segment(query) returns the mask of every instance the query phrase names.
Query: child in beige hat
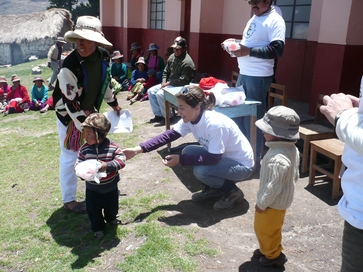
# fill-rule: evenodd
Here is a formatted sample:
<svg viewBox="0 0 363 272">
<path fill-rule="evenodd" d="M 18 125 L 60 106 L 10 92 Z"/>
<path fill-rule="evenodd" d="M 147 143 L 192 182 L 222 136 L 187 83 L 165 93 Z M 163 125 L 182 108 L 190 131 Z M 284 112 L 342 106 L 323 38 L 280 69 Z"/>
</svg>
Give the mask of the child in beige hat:
<svg viewBox="0 0 363 272">
<path fill-rule="evenodd" d="M 295 184 L 299 177 L 299 152 L 295 145 L 296 142 L 299 138 L 299 130 L 300 118 L 294 110 L 284 106 L 277 106 L 272 108 L 265 114 L 263 118 L 256 121 L 256 125 L 262 132 L 266 141 L 266 146 L 270 148 L 263 158 L 260 173 L 260 182 L 255 209 L 254 229 L 259 243 L 259 248 L 254 251 L 253 256 L 259 259 L 260 264 L 264 266 L 284 265 L 287 261 L 286 257 L 282 252 L 282 228 L 286 211 L 291 204 L 293 200 L 295 188 Z"/>
</svg>

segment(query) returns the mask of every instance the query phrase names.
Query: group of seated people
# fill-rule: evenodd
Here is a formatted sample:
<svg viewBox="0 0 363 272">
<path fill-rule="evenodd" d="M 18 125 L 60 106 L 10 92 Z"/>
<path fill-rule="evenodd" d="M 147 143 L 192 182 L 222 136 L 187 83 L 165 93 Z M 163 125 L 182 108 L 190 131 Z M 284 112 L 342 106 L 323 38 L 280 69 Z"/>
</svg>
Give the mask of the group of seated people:
<svg viewBox="0 0 363 272">
<path fill-rule="evenodd" d="M 41 76 L 35 76 L 33 82 L 34 84 L 31 89 L 31 98 L 30 100 L 27 88 L 20 83 L 20 79 L 17 74 L 13 74 L 11 78 L 12 86 L 9 86 L 7 80 L 5 76 L 0 76 L 0 112 L 3 112 L 4 116 L 14 113 L 19 113 L 26 112 L 30 110 L 39 111 L 43 113 L 54 107 L 52 97 L 48 97 L 48 87 L 44 85 L 45 81 Z"/>
<path fill-rule="evenodd" d="M 160 47 L 155 43 L 151 43 L 146 51 L 147 55 L 141 50 L 141 46 L 137 43 L 133 42 L 130 49 L 131 53 L 131 58 L 129 68 L 123 61 L 123 54 L 119 51 L 114 51 L 112 55 L 111 74 L 112 78 L 116 80 L 121 86 L 122 90 L 126 90 L 131 93 L 127 96 L 127 100 L 130 100 L 130 105 L 137 101 L 143 101 L 148 99 L 148 89 L 162 82 L 162 77 L 165 67 L 165 62 L 163 58 L 157 54 Z M 173 52 L 172 48 L 169 47 L 165 55 L 167 60 Z"/>
<path fill-rule="evenodd" d="M 165 123 L 165 115 L 169 113 L 171 118 L 173 117 L 172 112 L 165 114 L 164 88 L 174 87 L 188 85 L 192 81 L 195 65 L 187 50 L 187 44 L 185 39 L 179 36 L 174 41 L 172 45 L 167 50 L 166 55 L 166 63 L 162 57 L 158 55 L 159 46 L 155 43 L 151 43 L 146 51 L 148 53 L 146 57 L 138 43 L 133 42 L 130 49 L 131 55 L 130 68 L 123 62 L 123 55 L 118 51 L 114 51 L 111 58 L 113 62 L 111 65 L 111 72 L 112 78 L 117 80 L 121 84 L 123 89 L 127 89 L 130 93 L 127 97 L 131 104 L 137 101 L 149 100 L 154 116 L 149 122 L 152 123 L 156 122 Z"/>
</svg>

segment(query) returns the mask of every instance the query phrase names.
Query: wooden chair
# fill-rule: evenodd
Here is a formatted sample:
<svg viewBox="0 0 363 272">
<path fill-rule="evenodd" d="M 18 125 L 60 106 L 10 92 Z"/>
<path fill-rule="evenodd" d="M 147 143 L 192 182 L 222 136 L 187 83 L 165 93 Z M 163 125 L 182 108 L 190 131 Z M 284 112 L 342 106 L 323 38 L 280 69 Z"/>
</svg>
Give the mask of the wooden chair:
<svg viewBox="0 0 363 272">
<path fill-rule="evenodd" d="M 299 130 L 300 138 L 303 142 L 303 147 L 302 152 L 300 155 L 302 159 L 301 168 L 301 173 L 306 173 L 308 170 L 309 148 L 311 141 L 331 138 L 335 138 L 336 135 L 333 129 L 323 125 L 318 124 L 320 113 L 319 109 L 322 104 L 322 99 L 324 95 L 319 94 L 317 103 L 315 111 L 315 118 L 313 124 L 300 124 Z"/>
<path fill-rule="evenodd" d="M 332 191 L 332 198 L 335 199 L 339 198 L 342 194 L 341 187 L 341 180 L 339 176 L 342 164 L 341 159 L 344 147 L 344 143 L 335 138 L 321 140 L 311 141 L 310 163 L 309 180 L 309 185 L 314 185 L 317 179 L 325 179 L 329 178 L 333 180 Z M 317 154 L 321 154 L 328 158 L 334 161 L 334 166 L 333 171 L 329 169 L 330 164 L 321 165 L 317 163 Z M 316 171 L 322 174 L 322 176 L 317 176 Z"/>
<path fill-rule="evenodd" d="M 275 83 L 271 83 L 268 94 L 268 109 L 269 109 L 274 106 L 274 99 L 276 98 L 281 100 L 281 104 L 285 106 L 289 105 L 288 104 L 288 101 L 286 92 L 285 88 L 286 89 L 284 85 L 277 84 Z"/>
<path fill-rule="evenodd" d="M 231 87 L 236 87 L 236 84 L 238 79 L 239 73 L 234 71 L 232 71 L 231 82 Z"/>
</svg>

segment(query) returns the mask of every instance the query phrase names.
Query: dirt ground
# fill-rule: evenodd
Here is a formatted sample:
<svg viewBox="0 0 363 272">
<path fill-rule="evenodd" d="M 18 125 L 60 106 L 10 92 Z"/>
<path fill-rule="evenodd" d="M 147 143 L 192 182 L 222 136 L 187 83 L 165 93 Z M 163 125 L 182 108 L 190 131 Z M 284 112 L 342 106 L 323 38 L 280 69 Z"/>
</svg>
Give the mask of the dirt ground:
<svg viewBox="0 0 363 272">
<path fill-rule="evenodd" d="M 198 204 L 191 201 L 191 194 L 203 188 L 200 183 L 193 175 L 190 168 L 179 166 L 168 169 L 161 162 L 161 158 L 168 154 L 167 148 L 163 147 L 156 151 L 140 155 L 130 161 L 121 173 L 122 179 L 119 185 L 121 192 L 127 195 L 133 195 L 139 190 L 146 190 L 152 193 L 164 191 L 168 193 L 171 197 L 168 202 L 176 203 L 172 205 L 158 207 L 166 211 L 162 223 L 171 226 L 199 227 L 197 236 L 210 241 L 210 246 L 219 249 L 220 254 L 213 258 L 200 258 L 200 271 L 309 271 L 339 271 L 341 259 L 341 242 L 343 226 L 343 220 L 338 213 L 336 205 L 338 200 L 331 200 L 331 183 L 323 183 L 313 186 L 308 186 L 308 176 L 301 175 L 296 187 L 296 192 L 293 204 L 287 211 L 283 231 L 283 245 L 288 261 L 284 267 L 276 268 L 265 268 L 260 266 L 257 259 L 252 258 L 253 251 L 259 246 L 253 230 L 254 208 L 259 180 L 258 172 L 248 180 L 236 184 L 244 193 L 246 199 L 232 210 L 222 212 L 213 210 L 213 202 Z M 132 114 L 136 137 L 141 142 L 165 130 L 165 126 L 146 123 L 153 116 L 148 101 L 140 102 L 130 105 L 125 99 L 127 93 L 123 92 L 119 96 L 119 100 L 124 109 L 128 109 Z M 135 245 L 141 242 L 134 240 L 123 241 L 112 255 L 108 255 L 108 270 L 113 270 L 112 260 L 127 249 L 131 244 Z M 180 152 L 180 148 L 183 144 L 196 142 L 192 135 L 188 136 L 172 143 L 174 153 Z M 124 148 L 122 139 L 119 144 Z M 121 139 L 124 134 L 119 134 Z"/>
</svg>

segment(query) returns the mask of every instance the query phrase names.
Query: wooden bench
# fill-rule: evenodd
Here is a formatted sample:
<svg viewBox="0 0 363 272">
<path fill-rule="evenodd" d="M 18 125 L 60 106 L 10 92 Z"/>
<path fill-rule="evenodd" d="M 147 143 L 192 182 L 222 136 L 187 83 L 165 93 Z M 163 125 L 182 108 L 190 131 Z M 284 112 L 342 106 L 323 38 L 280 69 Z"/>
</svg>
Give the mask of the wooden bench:
<svg viewBox="0 0 363 272">
<path fill-rule="evenodd" d="M 341 180 L 339 176 L 342 164 L 341 159 L 344 147 L 344 143 L 336 138 L 330 138 L 321 140 L 311 141 L 310 159 L 309 182 L 310 185 L 314 185 L 317 179 L 327 179 L 329 178 L 333 180 L 332 191 L 332 198 L 335 199 L 339 198 L 342 194 L 340 183 Z M 317 154 L 321 154 L 334 161 L 334 167 L 332 173 L 327 164 L 325 165 L 317 164 Z M 317 176 L 316 171 L 320 172 L 324 176 Z"/>
</svg>

